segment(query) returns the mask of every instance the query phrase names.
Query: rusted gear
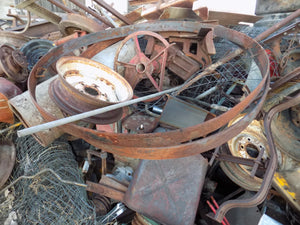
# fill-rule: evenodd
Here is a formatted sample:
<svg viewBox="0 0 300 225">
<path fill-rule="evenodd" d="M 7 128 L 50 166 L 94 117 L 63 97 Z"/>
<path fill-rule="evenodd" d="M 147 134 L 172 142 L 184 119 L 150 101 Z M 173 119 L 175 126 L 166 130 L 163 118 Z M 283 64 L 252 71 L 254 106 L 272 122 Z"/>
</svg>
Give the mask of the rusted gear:
<svg viewBox="0 0 300 225">
<path fill-rule="evenodd" d="M 129 82 L 133 89 L 134 89 L 141 80 L 145 79 L 149 79 L 157 91 L 161 91 L 163 88 L 163 84 L 165 72 L 165 68 L 168 55 L 167 49 L 171 46 L 163 37 L 156 33 L 149 31 L 138 31 L 126 37 L 121 43 L 116 53 L 114 61 L 114 70 L 121 74 L 124 74 L 124 78 Z M 130 59 L 125 60 L 129 62 L 124 62 L 123 59 L 120 59 L 120 53 L 125 47 L 131 39 L 133 40 L 135 53 L 134 57 Z M 142 50 L 140 45 L 138 36 L 142 35 L 146 35 L 144 36 L 149 37 L 147 45 L 145 50 Z M 158 40 L 164 45 L 161 51 L 153 55 L 152 52 L 154 46 L 154 42 Z"/>
<path fill-rule="evenodd" d="M 0 74 L 5 74 L 9 79 L 18 83 L 23 83 L 27 78 L 29 74 L 28 75 L 27 67 L 27 63 L 26 59 L 23 54 L 19 51 L 8 45 L 2 45 L 0 48 L 0 70 L 1 68 Z"/>
</svg>

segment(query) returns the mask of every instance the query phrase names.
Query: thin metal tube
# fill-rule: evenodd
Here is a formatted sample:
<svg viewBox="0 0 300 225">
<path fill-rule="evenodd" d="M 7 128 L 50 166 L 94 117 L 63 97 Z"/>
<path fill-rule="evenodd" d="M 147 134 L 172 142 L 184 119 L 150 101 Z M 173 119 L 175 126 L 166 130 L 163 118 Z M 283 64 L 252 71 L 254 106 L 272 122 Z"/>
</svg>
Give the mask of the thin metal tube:
<svg viewBox="0 0 300 225">
<path fill-rule="evenodd" d="M 75 13 L 75 12 L 67 7 L 61 3 L 54 0 L 46 0 L 48 1 L 54 5 L 60 8 L 66 12 L 71 13 Z"/>
<path fill-rule="evenodd" d="M 128 25 L 132 24 L 132 22 L 127 18 L 123 15 L 113 8 L 108 4 L 102 0 L 92 0 L 102 7 L 108 11 L 119 19 L 123 22 Z"/>
<path fill-rule="evenodd" d="M 81 3 L 75 0 L 68 0 L 77 6 L 90 14 L 102 22 L 109 26 L 114 28 L 114 25 L 99 15 L 99 14 L 92 10 L 87 7 Z"/>
<path fill-rule="evenodd" d="M 61 119 L 42 124 L 17 131 L 18 136 L 20 137 L 25 136 L 41 131 L 63 125 L 69 123 L 73 122 L 103 113 L 123 107 L 131 105 L 139 102 L 148 100 L 168 93 L 176 91 L 182 87 L 183 86 L 178 86 L 174 88 L 173 88 L 160 92 L 152 94 L 142 97 L 124 102 L 123 102 L 105 107 L 86 112 L 71 116 Z"/>
</svg>

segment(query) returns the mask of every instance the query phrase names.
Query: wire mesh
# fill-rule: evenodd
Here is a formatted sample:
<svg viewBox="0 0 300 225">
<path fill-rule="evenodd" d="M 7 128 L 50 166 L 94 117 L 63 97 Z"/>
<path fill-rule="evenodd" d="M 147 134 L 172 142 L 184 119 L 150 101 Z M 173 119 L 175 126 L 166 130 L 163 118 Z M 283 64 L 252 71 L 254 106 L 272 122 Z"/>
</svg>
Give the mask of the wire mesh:
<svg viewBox="0 0 300 225">
<path fill-rule="evenodd" d="M 89 202 L 86 190 L 84 187 L 62 183 L 51 173 L 46 172 L 37 176 L 33 179 L 25 179 L 21 180 L 14 185 L 14 191 L 15 195 L 12 210 L 17 212 L 18 220 L 18 224 L 96 224 L 96 217 L 94 208 Z M 78 166 L 69 144 L 65 142 L 56 142 L 45 148 L 38 144 L 33 137 L 18 138 L 15 143 L 17 150 L 17 160 L 18 164 L 13 173 L 12 180 L 24 175 L 28 176 L 33 175 L 44 169 L 52 169 L 63 179 L 80 183 L 83 183 Z"/>
</svg>

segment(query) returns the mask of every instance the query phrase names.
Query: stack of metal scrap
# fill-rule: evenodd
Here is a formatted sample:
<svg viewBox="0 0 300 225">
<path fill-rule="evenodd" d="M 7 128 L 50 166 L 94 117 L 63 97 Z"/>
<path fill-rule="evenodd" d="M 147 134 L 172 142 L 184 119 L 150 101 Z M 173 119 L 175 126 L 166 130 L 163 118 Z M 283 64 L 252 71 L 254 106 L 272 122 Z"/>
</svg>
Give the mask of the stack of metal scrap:
<svg viewBox="0 0 300 225">
<path fill-rule="evenodd" d="M 0 120 L 1 124 L 0 163 L 0 221 L 6 224 L 214 224 L 266 224 L 272 222 L 276 224 L 299 224 L 300 203 L 298 181 L 300 165 L 299 144 L 300 98 L 299 91 L 300 60 L 299 11 L 293 2 L 285 10 L 272 7 L 263 15 L 264 2 L 257 1 L 257 16 L 211 11 L 206 7 L 193 7 L 194 1 L 129 1 L 131 12 L 123 15 L 111 5 L 101 0 L 93 0 L 87 4 L 78 0 L 61 1 L 57 0 L 39 1 L 26 0 L 17 2 L 15 11 L 8 14 L 12 19 L 1 25 L 7 28 L 0 31 Z M 253 23 L 253 26 L 238 24 L 241 22 Z"/>
</svg>

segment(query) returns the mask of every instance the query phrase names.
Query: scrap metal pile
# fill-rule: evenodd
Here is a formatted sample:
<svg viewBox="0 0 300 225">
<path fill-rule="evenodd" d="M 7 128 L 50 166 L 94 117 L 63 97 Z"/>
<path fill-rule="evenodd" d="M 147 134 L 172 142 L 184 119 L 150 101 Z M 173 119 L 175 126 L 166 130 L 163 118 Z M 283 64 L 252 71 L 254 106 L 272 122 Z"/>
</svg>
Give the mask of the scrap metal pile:
<svg viewBox="0 0 300 225">
<path fill-rule="evenodd" d="M 27 11 L 26 15 L 8 13 L 14 19 L 10 25 L 0 32 L 0 122 L 1 127 L 0 160 L 0 221 L 4 224 L 216 224 L 266 224 L 268 219 L 277 224 L 300 224 L 300 189 L 298 183 L 300 176 L 299 140 L 300 136 L 300 35 L 299 7 L 288 9 L 288 13 L 269 14 L 263 17 L 210 11 L 205 7 L 192 8 L 194 0 L 161 1 L 155 4 L 151 1 L 129 1 L 130 6 L 143 5 L 124 15 L 102 0 L 93 0 L 89 6 L 78 0 L 61 1 L 55 0 L 40 1 L 26 0 L 16 3 L 19 12 Z M 257 12 L 261 14 L 263 4 L 258 1 Z M 254 26 L 238 25 L 239 22 L 250 22 Z"/>
</svg>

